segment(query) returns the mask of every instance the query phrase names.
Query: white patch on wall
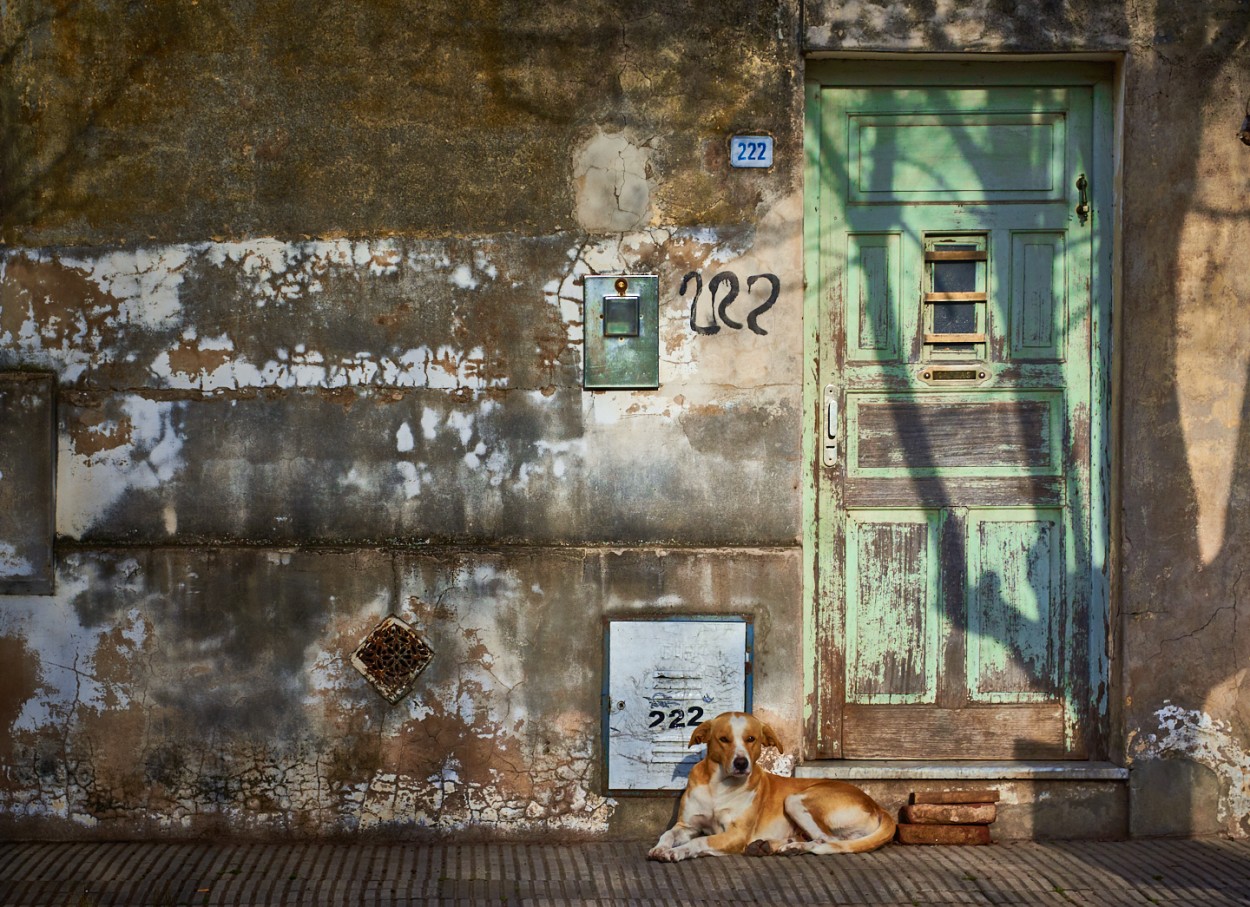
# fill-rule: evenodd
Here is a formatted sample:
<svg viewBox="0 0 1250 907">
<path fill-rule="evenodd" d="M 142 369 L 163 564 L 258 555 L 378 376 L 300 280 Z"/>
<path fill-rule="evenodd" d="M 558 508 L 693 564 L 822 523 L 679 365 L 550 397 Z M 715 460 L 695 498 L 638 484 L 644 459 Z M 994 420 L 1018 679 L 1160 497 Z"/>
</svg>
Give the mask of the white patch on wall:
<svg viewBox="0 0 1250 907">
<path fill-rule="evenodd" d="M 482 458 L 486 453 L 486 447 L 484 443 L 478 441 L 478 444 L 470 451 L 465 454 L 463 458 L 464 463 L 471 469 L 478 469 L 482 464 Z"/>
<path fill-rule="evenodd" d="M 434 440 L 436 437 L 437 428 L 439 420 L 439 413 L 427 407 L 423 409 L 421 424 L 423 437 L 427 440 Z"/>
<path fill-rule="evenodd" d="M 396 241 L 387 239 L 373 241 L 368 250 L 368 270 L 374 276 L 390 276 L 398 273 L 402 258 L 402 254 Z"/>
<path fill-rule="evenodd" d="M 423 464 L 402 461 L 396 464 L 396 468 L 401 478 L 403 491 L 406 499 L 410 500 L 420 496 L 423 487 L 432 481 L 433 473 Z"/>
<path fill-rule="evenodd" d="M 338 477 L 337 483 L 341 489 L 368 493 L 372 493 L 377 489 L 369 477 L 363 474 L 359 468 L 353 465 L 346 474 Z"/>
<path fill-rule="evenodd" d="M 483 250 L 477 250 L 474 254 L 474 266 L 477 271 L 484 274 L 491 280 L 495 280 L 498 275 L 498 271 L 496 267 L 489 259 Z"/>
<path fill-rule="evenodd" d="M 36 570 L 34 565 L 24 557 L 20 555 L 15 547 L 11 543 L 0 541 L 0 577 L 10 578 L 35 576 Z"/>
<path fill-rule="evenodd" d="M 1239 822 L 1250 815 L 1250 755 L 1235 735 L 1229 722 L 1217 719 L 1203 711 L 1185 709 L 1169 702 L 1155 712 L 1159 732 L 1136 734 L 1131 737 L 1130 755 L 1132 759 L 1180 757 L 1199 763 L 1214 772 L 1221 781 L 1221 795 L 1217 808 L 1217 816 L 1230 834 L 1243 834 Z"/>
<path fill-rule="evenodd" d="M 463 447 L 468 447 L 473 436 L 475 415 L 458 411 L 453 411 L 447 417 L 446 424 L 459 435 L 460 442 Z"/>
<path fill-rule="evenodd" d="M 102 290 L 120 301 L 119 322 L 152 329 L 169 326 L 177 320 L 182 310 L 179 294 L 184 269 L 198 248 L 192 245 L 175 245 L 157 248 L 114 251 L 96 257 L 79 259 L 67 257 L 60 259 L 64 266 L 80 270 Z"/>
<path fill-rule="evenodd" d="M 414 448 L 415 442 L 411 428 L 407 422 L 403 422 L 396 433 L 396 445 L 398 452 L 403 453 L 411 452 Z"/>
<path fill-rule="evenodd" d="M 133 490 L 156 489 L 172 480 L 183 467 L 183 440 L 174 426 L 175 416 L 183 405 L 168 401 L 155 401 L 133 396 L 125 399 L 121 405 L 131 427 L 128 444 L 101 452 L 87 455 L 76 453 L 65 435 L 61 436 L 58 461 L 56 526 L 59 534 L 78 539 L 119 500 Z"/>
<path fill-rule="evenodd" d="M 39 657 L 39 682 L 37 694 L 26 701 L 12 726 L 14 731 L 41 731 L 52 725 L 64 727 L 73 720 L 75 709 L 85 708 L 97 712 L 128 707 L 130 700 L 129 691 L 120 685 L 102 680 L 95 673 L 96 652 L 101 639 L 108 634 L 99 627 L 89 628 L 82 624 L 72 603 L 102 582 L 93 563 L 71 559 L 58 570 L 55 595 L 49 596 L 6 596 L 0 614 L 0 635 L 23 639 L 27 648 Z M 119 624 L 122 636 L 137 652 L 147 638 L 146 622 L 138 609 L 131 609 Z M 62 800 L 60 808 L 52 808 L 47 814 L 66 816 L 70 807 Z"/>
</svg>

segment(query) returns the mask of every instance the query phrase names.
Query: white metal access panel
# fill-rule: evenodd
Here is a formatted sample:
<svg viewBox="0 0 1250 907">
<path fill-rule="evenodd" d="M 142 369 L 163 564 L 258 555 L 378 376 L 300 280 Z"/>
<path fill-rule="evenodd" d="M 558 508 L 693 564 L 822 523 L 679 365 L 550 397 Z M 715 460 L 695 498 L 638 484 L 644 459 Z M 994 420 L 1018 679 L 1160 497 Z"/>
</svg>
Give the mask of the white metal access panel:
<svg viewBox="0 0 1250 907">
<path fill-rule="evenodd" d="M 612 793 L 683 789 L 692 766 L 702 758 L 701 748 L 691 749 L 687 744 L 694 729 L 703 721 L 726 711 L 749 711 L 751 704 L 751 624 L 742 618 L 700 617 L 652 620 L 612 620 L 607 622 L 604 712 L 608 790 Z"/>
</svg>

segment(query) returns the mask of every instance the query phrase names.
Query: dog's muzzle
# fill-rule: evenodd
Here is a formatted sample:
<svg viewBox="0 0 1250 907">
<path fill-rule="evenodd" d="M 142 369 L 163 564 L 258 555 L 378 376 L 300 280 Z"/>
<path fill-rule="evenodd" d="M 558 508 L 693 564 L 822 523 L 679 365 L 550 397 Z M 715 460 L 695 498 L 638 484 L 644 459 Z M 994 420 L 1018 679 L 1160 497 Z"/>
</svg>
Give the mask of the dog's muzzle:
<svg viewBox="0 0 1250 907">
<path fill-rule="evenodd" d="M 737 756 L 733 759 L 732 766 L 734 775 L 744 775 L 749 773 L 750 767 L 750 760 L 744 756 Z"/>
</svg>

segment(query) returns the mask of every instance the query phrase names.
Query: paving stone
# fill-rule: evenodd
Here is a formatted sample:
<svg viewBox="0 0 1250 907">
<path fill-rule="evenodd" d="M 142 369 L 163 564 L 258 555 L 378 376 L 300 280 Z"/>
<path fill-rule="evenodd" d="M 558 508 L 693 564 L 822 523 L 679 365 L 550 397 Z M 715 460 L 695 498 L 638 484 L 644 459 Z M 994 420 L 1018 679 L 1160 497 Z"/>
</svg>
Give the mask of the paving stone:
<svg viewBox="0 0 1250 907">
<path fill-rule="evenodd" d="M 646 861 L 646 843 L 530 844 L 353 844 L 313 842 L 251 844 L 130 842 L 124 843 L 42 842 L 0 844 L 0 907 L 191 907 L 373 907 L 443 905 L 622 907 L 707 907 L 714 905 L 783 904 L 787 907 L 877 907 L 941 905 L 1250 905 L 1250 842 L 1205 839 L 1119 842 L 1031 842 L 967 848 L 888 847 L 866 855 L 757 859 L 730 857 L 664 865 Z"/>
</svg>

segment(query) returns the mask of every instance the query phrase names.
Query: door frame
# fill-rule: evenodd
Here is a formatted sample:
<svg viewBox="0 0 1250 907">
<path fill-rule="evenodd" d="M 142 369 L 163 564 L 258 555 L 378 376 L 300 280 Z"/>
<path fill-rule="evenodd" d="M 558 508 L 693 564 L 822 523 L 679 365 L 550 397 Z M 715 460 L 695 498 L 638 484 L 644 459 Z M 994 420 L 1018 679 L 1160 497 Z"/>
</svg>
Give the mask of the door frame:
<svg viewBox="0 0 1250 907">
<path fill-rule="evenodd" d="M 1089 681 L 1088 759 L 1106 759 L 1120 751 L 1118 695 L 1120 658 L 1114 656 L 1120 639 L 1113 626 L 1118 529 L 1117 445 L 1119 368 L 1115 342 L 1118 335 L 1119 197 L 1122 60 L 1117 57 L 1064 56 L 968 62 L 969 57 L 919 59 L 914 55 L 873 54 L 807 61 L 804 94 L 804 138 L 803 467 L 802 476 L 804 759 L 841 758 L 840 708 L 836 716 L 823 678 L 840 667 L 833 652 L 823 650 L 820 602 L 823 596 L 820 552 L 832 545 L 820 522 L 821 489 L 824 482 L 821 356 L 826 341 L 821 335 L 821 310 L 832 303 L 820 228 L 822 203 L 834 190 L 821 165 L 821 94 L 824 89 L 878 86 L 995 86 L 1078 85 L 1093 89 L 1093 172 L 1090 181 L 1092 251 L 1091 262 L 1091 401 L 1090 450 L 1090 592 L 1088 621 Z"/>
</svg>

